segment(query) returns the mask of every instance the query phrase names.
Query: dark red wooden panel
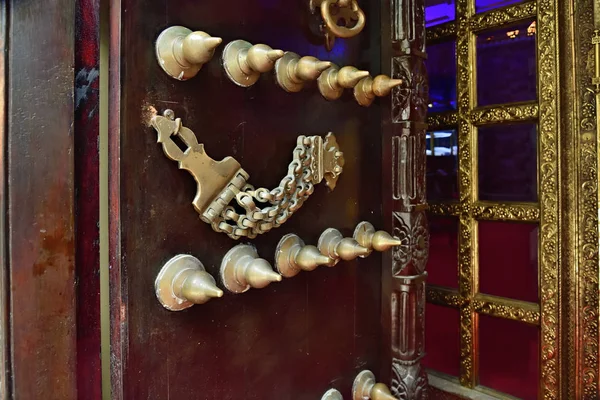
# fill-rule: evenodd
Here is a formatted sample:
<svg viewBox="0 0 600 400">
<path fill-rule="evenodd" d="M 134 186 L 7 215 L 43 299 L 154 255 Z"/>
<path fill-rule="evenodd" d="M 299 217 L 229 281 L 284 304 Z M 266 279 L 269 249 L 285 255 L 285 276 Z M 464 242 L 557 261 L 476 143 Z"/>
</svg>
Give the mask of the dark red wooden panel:
<svg viewBox="0 0 600 400">
<path fill-rule="evenodd" d="M 370 44 L 379 39 L 378 12 L 368 22 L 371 30 L 355 39 L 340 41 L 330 54 L 308 32 L 305 1 L 231 0 L 225 9 L 220 2 L 127 1 L 113 2 L 111 57 L 111 211 L 112 357 L 113 398 L 160 398 L 190 396 L 200 399 L 318 399 L 328 387 L 338 387 L 348 395 L 354 376 L 364 367 L 377 371 L 380 364 L 380 314 L 381 258 L 378 253 L 360 261 L 340 263 L 335 269 L 321 268 L 263 289 L 230 296 L 176 314 L 162 309 L 154 295 L 153 282 L 162 264 L 177 253 L 190 253 L 200 258 L 214 276 L 218 276 L 219 262 L 229 248 L 237 243 L 200 221 L 191 204 L 196 189 L 193 179 L 164 156 L 153 129 L 144 126 L 143 111 L 149 105 L 161 111 L 169 107 L 197 134 L 211 157 L 219 159 L 232 154 L 250 174 L 252 184 L 273 187 L 284 176 L 297 135 L 335 133 L 346 156 L 345 170 L 332 194 L 321 184 L 304 205 L 284 226 L 252 241 L 262 256 L 272 262 L 276 244 L 284 233 L 296 232 L 309 243 L 315 243 L 322 230 L 333 226 L 350 236 L 355 225 L 366 218 L 381 227 L 381 152 L 380 119 L 377 104 L 367 110 L 357 105 L 349 92 L 340 100 L 327 103 L 312 84 L 301 93 L 287 94 L 275 85 L 272 75 L 266 73 L 256 85 L 245 90 L 228 81 L 220 65 L 221 46 L 213 60 L 193 79 L 179 83 L 163 73 L 154 56 L 154 40 L 165 27 L 178 24 L 220 36 L 227 42 L 239 38 L 333 61 L 342 65 L 354 65 L 379 73 L 379 47 Z M 377 10 L 379 2 L 370 3 Z"/>
<path fill-rule="evenodd" d="M 75 232 L 74 149 L 74 75 L 75 3 L 63 0 L 44 2 L 15 0 L 10 2 L 8 77 L 9 86 L 8 101 L 7 179 L 8 195 L 7 236 L 9 249 L 11 332 L 13 389 L 18 398 L 29 399 L 55 398 L 72 399 L 77 395 L 76 372 Z"/>
</svg>

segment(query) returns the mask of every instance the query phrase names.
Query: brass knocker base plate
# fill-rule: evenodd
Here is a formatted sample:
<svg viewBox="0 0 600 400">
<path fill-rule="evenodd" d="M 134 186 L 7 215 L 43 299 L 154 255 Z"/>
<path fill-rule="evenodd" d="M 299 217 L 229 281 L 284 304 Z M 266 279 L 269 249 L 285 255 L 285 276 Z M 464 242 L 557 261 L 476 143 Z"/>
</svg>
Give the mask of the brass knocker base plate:
<svg viewBox="0 0 600 400">
<path fill-rule="evenodd" d="M 292 52 L 286 52 L 283 57 L 276 61 L 275 66 L 275 74 L 277 83 L 280 87 L 286 91 L 291 93 L 300 92 L 304 86 L 304 82 L 298 83 L 292 81 L 288 73 L 290 64 L 298 61 L 301 57 L 297 54 Z"/>
<path fill-rule="evenodd" d="M 178 311 L 194 306 L 192 302 L 182 299 L 175 295 L 173 288 L 173 283 L 179 275 L 188 270 L 201 271 L 205 271 L 204 266 L 200 260 L 190 255 L 178 255 L 169 260 L 161 269 L 155 280 L 155 293 L 160 303 L 167 309 L 171 311 Z"/>
<path fill-rule="evenodd" d="M 366 221 L 363 221 L 357 225 L 355 229 L 353 234 L 353 238 L 362 246 L 366 248 L 370 248 L 370 244 L 365 238 L 370 235 L 371 237 L 375 233 L 375 229 L 374 229 L 373 225 Z M 359 257 L 364 258 L 368 256 L 368 255 L 362 255 Z M 370 249 L 369 255 L 373 251 Z"/>
<path fill-rule="evenodd" d="M 243 51 L 251 48 L 252 44 L 243 40 L 236 40 L 227 44 L 223 52 L 223 58 L 222 56 L 224 70 L 231 81 L 242 87 L 249 87 L 256 83 L 260 76 L 260 73 L 252 71 L 250 74 L 246 74 L 238 67 L 239 61 L 239 54 Z"/>
<path fill-rule="evenodd" d="M 202 67 L 195 65 L 191 65 L 184 69 L 179 62 L 175 59 L 174 55 L 173 46 L 178 40 L 182 40 L 192 32 L 191 30 L 182 26 L 173 26 L 164 30 L 157 39 L 155 48 L 158 62 L 161 67 L 167 74 L 176 79 L 183 81 L 195 76 Z"/>
<path fill-rule="evenodd" d="M 254 247 L 250 245 L 246 246 L 240 246 L 238 245 L 229 250 L 223 258 L 222 261 L 220 271 L 222 281 L 227 290 L 234 293 L 244 293 L 250 289 L 250 285 L 243 285 L 239 283 L 236 274 L 236 266 L 241 258 L 249 256 L 256 258 L 258 257 L 258 253 Z"/>
<path fill-rule="evenodd" d="M 304 246 L 304 242 L 295 234 L 286 234 L 280 241 L 277 246 L 275 254 L 275 265 L 278 271 L 283 277 L 288 278 L 296 276 L 301 270 L 300 268 L 295 265 L 292 259 L 299 250 Z M 293 247 L 298 247 L 298 251 L 292 251 Z"/>
<path fill-rule="evenodd" d="M 370 389 L 376 381 L 374 375 L 371 371 L 367 370 L 362 370 L 356 377 L 353 384 L 352 391 L 352 399 L 355 400 L 370 399 Z"/>
</svg>

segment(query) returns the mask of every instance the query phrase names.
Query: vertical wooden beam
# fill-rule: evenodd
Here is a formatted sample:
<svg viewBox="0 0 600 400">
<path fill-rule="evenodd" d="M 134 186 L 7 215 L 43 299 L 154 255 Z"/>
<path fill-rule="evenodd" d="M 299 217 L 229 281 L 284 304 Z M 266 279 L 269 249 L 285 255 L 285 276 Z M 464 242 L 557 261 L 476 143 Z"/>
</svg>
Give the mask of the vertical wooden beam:
<svg viewBox="0 0 600 400">
<path fill-rule="evenodd" d="M 76 245 L 76 262 L 77 290 L 77 373 L 78 393 L 88 399 L 101 399 L 100 319 L 100 280 L 99 207 L 99 77 L 100 73 L 99 60 L 99 0 L 76 0 L 75 65 L 75 173 L 77 226 Z"/>
<path fill-rule="evenodd" d="M 8 265 L 11 285 L 10 294 L 13 393 L 22 399 L 37 399 L 46 398 L 75 399 L 77 395 L 76 360 L 76 323 L 74 154 L 74 40 L 75 2 L 63 0 L 40 2 L 25 0 L 13 0 L 9 2 L 8 111 L 8 135 L 6 151 L 8 170 L 8 183 L 6 229 L 8 240 Z"/>
<path fill-rule="evenodd" d="M 7 59 L 6 61 L 8 31 L 6 2 L 0 2 L 0 9 L 0 51 L 0 184 L 0 232 L 6 232 L 7 190 L 7 145 L 6 141 L 8 137 L 7 128 L 7 94 L 6 90 L 7 70 Z M 10 284 L 8 278 L 7 235 L 0 235 L 0 351 L 0 399 L 5 400 L 11 398 L 10 383 L 10 373 L 11 369 L 10 362 L 9 332 L 10 328 L 9 321 L 9 293 Z"/>
<path fill-rule="evenodd" d="M 384 261 L 389 267 L 384 272 L 383 296 L 384 326 L 390 329 L 385 343 L 389 345 L 388 360 L 391 364 L 391 383 L 393 395 L 403 399 L 420 399 L 426 397 L 427 385 L 426 375 L 419 362 L 424 355 L 425 283 L 426 277 L 425 267 L 427 262 L 429 245 L 429 234 L 426 213 L 425 183 L 426 131 L 425 119 L 427 110 L 428 85 L 425 62 L 424 0 L 393 0 L 385 2 L 382 18 L 392 18 L 383 22 L 382 41 L 383 72 L 403 81 L 402 85 L 394 89 L 388 107 L 384 108 L 383 137 L 383 193 L 384 215 L 391 216 L 386 226 L 404 243 L 395 248 L 390 257 L 384 257 Z"/>
</svg>

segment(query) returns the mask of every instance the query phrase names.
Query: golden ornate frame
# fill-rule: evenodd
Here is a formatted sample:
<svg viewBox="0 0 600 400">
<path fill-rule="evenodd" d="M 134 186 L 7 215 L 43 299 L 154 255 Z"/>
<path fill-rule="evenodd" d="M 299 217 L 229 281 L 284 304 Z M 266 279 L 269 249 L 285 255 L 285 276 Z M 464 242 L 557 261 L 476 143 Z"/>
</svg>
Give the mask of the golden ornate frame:
<svg viewBox="0 0 600 400">
<path fill-rule="evenodd" d="M 461 345 L 460 384 L 471 389 L 478 384 L 477 319 L 480 313 L 540 326 L 540 398 L 549 399 L 568 398 L 587 399 L 598 398 L 598 322 L 599 318 L 598 199 L 598 118 L 596 110 L 600 101 L 592 86 L 592 70 L 589 65 L 595 14 L 599 25 L 600 4 L 594 11 L 594 0 L 547 0 L 529 1 L 475 15 L 475 0 L 456 0 L 456 21 L 436 26 L 427 31 L 428 44 L 456 38 L 457 90 L 457 111 L 428 115 L 429 129 L 454 128 L 458 131 L 458 172 L 459 202 L 431 204 L 430 211 L 433 215 L 458 217 L 459 223 L 459 290 L 429 285 L 427 289 L 427 302 L 459 309 L 460 313 Z M 517 122 L 538 121 L 539 203 L 499 203 L 478 201 L 476 190 L 476 127 L 480 125 Z M 533 18 L 537 20 L 538 101 L 489 107 L 476 107 L 475 37 L 479 31 Z M 495 220 L 539 223 L 539 255 L 540 303 L 536 304 L 481 294 L 478 289 L 477 220 Z M 576 82 L 573 88 L 562 83 Z"/>
</svg>

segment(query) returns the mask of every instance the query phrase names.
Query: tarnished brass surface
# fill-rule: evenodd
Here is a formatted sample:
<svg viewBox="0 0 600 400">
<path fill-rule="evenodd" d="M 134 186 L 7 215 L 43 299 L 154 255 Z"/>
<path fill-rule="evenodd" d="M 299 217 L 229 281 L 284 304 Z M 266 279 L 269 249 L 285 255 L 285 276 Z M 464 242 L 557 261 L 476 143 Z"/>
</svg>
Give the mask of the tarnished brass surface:
<svg viewBox="0 0 600 400">
<path fill-rule="evenodd" d="M 245 40 L 236 40 L 231 42 L 225 47 L 222 58 L 223 66 L 230 80 L 236 84 L 243 87 L 248 87 L 256 83 L 262 73 L 270 71 L 274 68 L 275 62 L 285 54 L 282 50 L 276 50 L 264 44 L 259 44 L 253 45 Z"/>
<path fill-rule="evenodd" d="M 379 75 L 374 78 L 369 76 L 359 81 L 354 88 L 354 96 L 357 102 L 362 106 L 370 106 L 376 97 L 383 97 L 388 95 L 393 88 L 402 84 L 404 80 L 398 79 L 392 79 L 385 75 Z"/>
<path fill-rule="evenodd" d="M 320 265 L 334 265 L 334 260 L 320 253 L 316 246 L 309 245 L 305 245 L 301 238 L 294 234 L 286 234 L 280 241 L 277 246 L 275 254 L 275 265 L 279 273 L 284 277 L 289 278 L 298 274 L 301 270 L 306 271 L 312 271 Z"/>
<path fill-rule="evenodd" d="M 216 285 L 215 279 L 206 271 L 202 263 L 196 258 L 190 255 L 177 255 L 167 262 L 161 269 L 155 281 L 155 292 L 158 299 L 165 308 L 172 311 L 177 311 L 185 309 L 197 304 L 204 304 L 212 298 L 222 297 L 223 293 Z"/>
<path fill-rule="evenodd" d="M 212 37 L 207 33 L 200 31 L 193 32 L 189 29 L 181 26 L 171 26 L 163 31 L 157 39 L 155 47 L 156 51 L 157 60 L 162 69 L 170 76 L 176 79 L 184 81 L 195 76 L 205 63 L 207 63 L 213 56 L 216 47 L 221 44 L 222 39 L 217 37 Z"/>
<path fill-rule="evenodd" d="M 241 293 L 245 292 L 251 288 L 255 288 L 259 289 L 268 286 L 270 283 L 282 281 L 282 276 L 274 272 L 268 261 L 258 257 L 256 249 L 251 245 L 245 245 L 241 244 L 236 246 L 229 250 L 224 257 L 221 264 L 220 270 L 222 282 L 227 289 L 234 293 Z"/>
<path fill-rule="evenodd" d="M 305 82 L 315 80 L 320 76 L 322 72 L 329 68 L 333 64 L 329 61 L 323 61 L 311 56 L 307 56 L 301 57 L 297 54 L 292 52 L 285 52 L 282 58 L 277 60 L 275 66 L 276 80 L 279 86 L 288 92 L 299 92 L 304 86 Z"/>
<path fill-rule="evenodd" d="M 299 136 L 287 174 L 275 189 L 257 188 L 247 183 L 249 175 L 233 157 L 227 157 L 220 161 L 213 160 L 205 153 L 203 144 L 199 144 L 194 133 L 182 125 L 180 117 L 176 119 L 171 110 L 166 110 L 163 117 L 156 115 L 150 120 L 158 135 L 158 142 L 162 144 L 164 152 L 169 158 L 178 162 L 180 169 L 188 170 L 195 178 L 199 189 L 192 203 L 203 221 L 210 224 L 214 231 L 226 233 L 230 238 L 237 239 L 244 237 L 253 238 L 281 225 L 295 212 L 314 191 L 314 185 L 325 179 L 327 185 L 332 191 L 335 187 L 339 176 L 343 172 L 344 158 L 333 133 L 327 134 L 324 140 L 319 136 Z M 176 135 L 189 147 L 184 152 L 171 138 Z M 230 203 L 234 200 L 246 213 L 240 214 Z M 268 203 L 262 209 L 255 203 Z"/>
<path fill-rule="evenodd" d="M 370 250 L 382 251 L 386 251 L 394 246 L 398 246 L 402 244 L 401 240 L 392 236 L 388 233 L 382 230 L 376 231 L 373 225 L 367 221 L 363 221 L 356 226 L 353 237 L 360 245 Z"/>
<path fill-rule="evenodd" d="M 376 382 L 374 374 L 368 370 L 362 370 L 357 376 L 354 381 L 352 391 L 352 400 L 397 400 L 397 398 L 392 395 L 389 388 L 385 384 Z"/>
<path fill-rule="evenodd" d="M 350 38 L 359 34 L 365 28 L 365 15 L 356 0 L 310 0 L 310 7 L 313 13 L 320 12 L 323 23 L 321 27 L 326 41 L 325 45 L 328 50 L 332 49 L 336 38 Z"/>
<path fill-rule="evenodd" d="M 334 264 L 340 260 L 349 261 L 362 256 L 370 255 L 370 250 L 358 244 L 358 242 L 352 238 L 344 238 L 342 234 L 335 228 L 329 228 L 323 232 L 319 238 L 317 247 L 322 254 L 334 260 Z"/>
<path fill-rule="evenodd" d="M 344 89 L 351 89 L 363 78 L 367 77 L 370 73 L 367 71 L 362 71 L 352 66 L 345 66 L 340 69 L 337 65 L 334 64 L 320 75 L 318 79 L 318 87 L 322 96 L 329 100 L 337 100 L 342 94 Z"/>
<path fill-rule="evenodd" d="M 328 391 L 324 393 L 321 399 L 322 400 L 343 400 L 343 397 L 341 393 L 336 389 L 329 389 Z"/>
</svg>

